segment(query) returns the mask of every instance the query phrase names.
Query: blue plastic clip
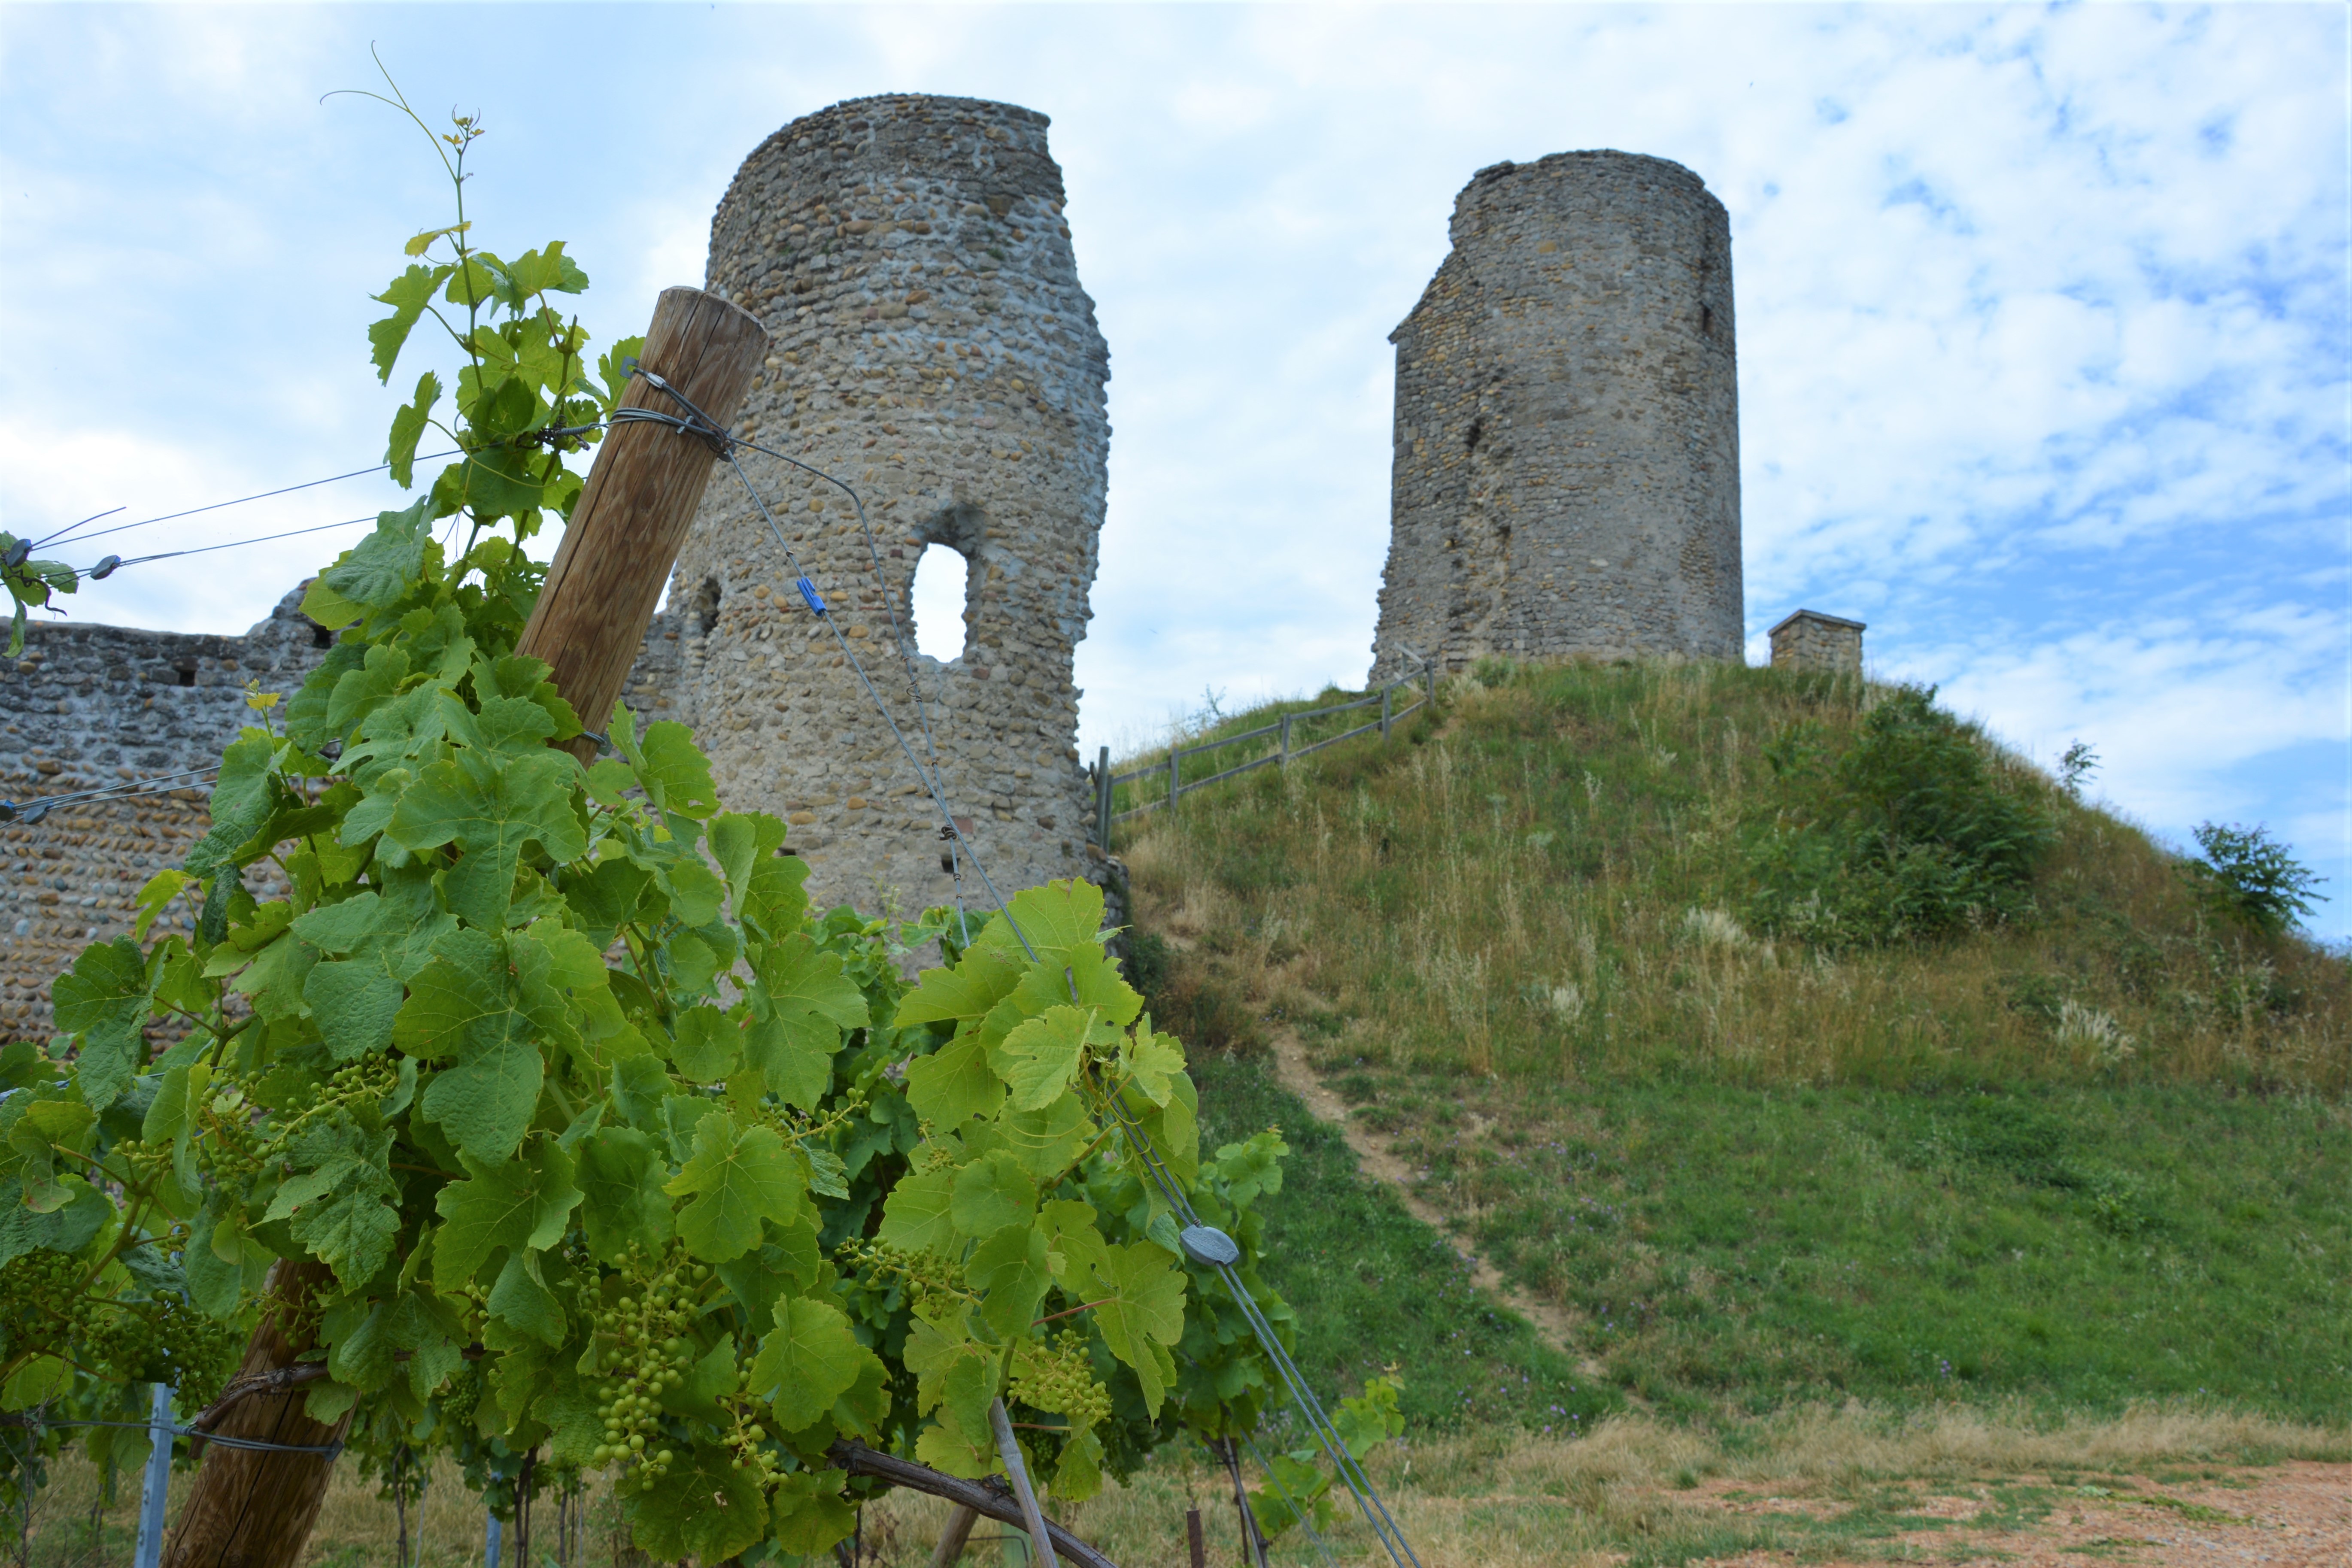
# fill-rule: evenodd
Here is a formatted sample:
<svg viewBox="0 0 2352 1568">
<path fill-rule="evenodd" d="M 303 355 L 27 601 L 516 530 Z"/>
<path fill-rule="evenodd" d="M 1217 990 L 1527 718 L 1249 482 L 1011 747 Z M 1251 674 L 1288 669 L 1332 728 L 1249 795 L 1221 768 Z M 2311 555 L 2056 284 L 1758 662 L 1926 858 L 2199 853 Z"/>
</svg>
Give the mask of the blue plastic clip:
<svg viewBox="0 0 2352 1568">
<path fill-rule="evenodd" d="M 813 613 L 820 616 L 826 615 L 826 606 L 813 582 L 804 575 L 797 579 L 798 591 Z"/>
</svg>

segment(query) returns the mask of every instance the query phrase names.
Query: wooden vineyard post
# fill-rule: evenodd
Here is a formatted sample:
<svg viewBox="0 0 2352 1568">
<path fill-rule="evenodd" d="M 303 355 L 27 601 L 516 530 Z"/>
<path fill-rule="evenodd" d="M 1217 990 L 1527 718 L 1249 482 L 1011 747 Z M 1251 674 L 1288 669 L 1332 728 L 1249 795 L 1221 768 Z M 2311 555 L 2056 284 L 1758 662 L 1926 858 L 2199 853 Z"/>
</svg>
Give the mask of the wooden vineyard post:
<svg viewBox="0 0 2352 1568">
<path fill-rule="evenodd" d="M 618 697 L 713 469 L 715 449 L 704 440 L 650 421 L 617 424 L 604 439 L 517 651 L 548 661 L 558 690 L 591 729 L 602 728 Z M 327 1492 L 331 1453 L 207 1448 L 163 1554 L 165 1568 L 294 1568 Z M 263 1317 L 236 1380 L 196 1425 L 217 1434 L 309 1449 L 340 1445 L 350 1415 L 327 1424 L 310 1419 L 302 1403 L 324 1363 L 302 1359 L 313 1348 L 315 1296 L 331 1271 L 310 1259 L 283 1259 L 271 1269 Z M 639 360 L 721 425 L 732 419 L 769 345 L 755 318 L 714 296 L 689 288 L 662 292 Z M 620 404 L 684 416 L 688 412 L 642 378 L 635 378 Z M 594 742 L 573 742 L 574 754 L 593 760 Z"/>
<path fill-rule="evenodd" d="M 264 1564 L 282 1568 L 298 1561 L 325 1495 L 332 1454 L 234 1449 L 213 1444 L 205 1449 L 196 1478 L 163 1546 L 164 1568 Z M 310 1305 L 317 1289 L 331 1273 L 324 1265 L 307 1259 L 281 1259 L 271 1268 L 263 1293 L 262 1317 L 237 1373 L 214 1405 L 192 1421 L 192 1426 L 207 1434 L 322 1450 L 341 1445 L 349 1415 L 330 1423 L 312 1420 L 303 1403 L 316 1376 L 306 1375 L 302 1358 L 314 1343 Z"/>
<path fill-rule="evenodd" d="M 590 730 L 602 730 L 621 690 L 713 470 L 714 448 L 702 439 L 652 422 L 618 423 L 605 435 L 517 649 L 550 663 L 552 682 Z M 757 319 L 714 295 L 681 287 L 662 292 L 639 360 L 717 422 L 731 421 L 769 345 Z M 619 405 L 681 416 L 688 410 L 640 377 L 633 378 Z M 572 746 L 583 762 L 593 761 L 596 742 L 583 737 Z"/>
</svg>

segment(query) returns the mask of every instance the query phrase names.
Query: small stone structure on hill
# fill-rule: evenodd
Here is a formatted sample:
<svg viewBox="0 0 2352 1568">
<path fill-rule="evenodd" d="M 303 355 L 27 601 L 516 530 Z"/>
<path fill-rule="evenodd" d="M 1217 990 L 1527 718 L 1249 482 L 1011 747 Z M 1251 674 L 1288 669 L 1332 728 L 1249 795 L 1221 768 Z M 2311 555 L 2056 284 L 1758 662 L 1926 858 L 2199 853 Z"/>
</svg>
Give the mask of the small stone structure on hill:
<svg viewBox="0 0 2352 1568">
<path fill-rule="evenodd" d="M 1088 852 L 1089 795 L 1076 749 L 1073 652 L 1087 626 L 1107 489 L 1108 352 L 1076 275 L 1058 167 L 1047 151 L 1047 118 L 1021 107 L 973 100 L 898 94 L 845 102 L 790 123 L 746 159 L 714 217 L 708 286 L 761 317 L 776 346 L 737 420 L 737 429 L 857 489 L 872 539 L 840 489 L 757 453 L 741 459 L 917 753 L 937 749 L 942 792 L 1003 892 L 1100 869 Z M 949 898 L 937 810 L 833 637 L 802 603 L 792 567 L 739 484 L 724 471 L 715 476 L 628 693 L 632 705 L 694 725 L 729 805 L 786 816 L 821 896 L 909 912 Z M 925 546 L 955 550 L 968 563 L 961 656 L 913 660 L 929 724 L 919 722 L 889 612 L 913 646 L 912 579 Z M 966 895 L 988 907 L 966 866 Z"/>
<path fill-rule="evenodd" d="M 1769 629 L 1772 668 L 1849 675 L 1859 680 L 1863 673 L 1863 636 L 1866 624 L 1800 608 Z"/>
<path fill-rule="evenodd" d="M 247 702 L 248 680 L 268 691 L 291 692 L 324 657 L 331 637 L 300 613 L 299 586 L 244 637 L 149 631 L 69 621 L 32 626 L 23 658 L 0 665 L 0 795 L 17 805 L 213 765 L 245 725 L 262 721 Z M 209 778 L 190 778 L 184 787 L 58 807 L 37 823 L 0 823 L 0 1038 L 46 1038 L 50 1032 L 48 984 L 88 944 L 130 929 L 139 888 L 159 869 L 176 865 L 208 828 Z M 283 895 L 266 861 L 247 871 L 247 884 L 261 900 Z"/>
<path fill-rule="evenodd" d="M 1519 657 L 1673 655 L 1736 660 L 1743 642 L 1739 468 L 1729 226 L 1725 209 L 1690 170 L 1658 158 L 1597 150 L 1484 168 L 1458 195 L 1451 226 L 1453 249 L 1391 340 L 1397 348 L 1391 549 L 1381 592 L 1372 680 L 1412 673 L 1414 654 L 1452 670 L 1490 653 Z"/>
</svg>

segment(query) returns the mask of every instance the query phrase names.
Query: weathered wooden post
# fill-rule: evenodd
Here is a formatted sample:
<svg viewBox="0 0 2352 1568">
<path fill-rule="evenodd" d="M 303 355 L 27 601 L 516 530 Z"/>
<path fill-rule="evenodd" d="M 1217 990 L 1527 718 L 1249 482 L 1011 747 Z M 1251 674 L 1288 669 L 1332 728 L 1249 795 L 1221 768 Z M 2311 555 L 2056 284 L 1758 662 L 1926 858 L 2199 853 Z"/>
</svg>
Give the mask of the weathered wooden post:
<svg viewBox="0 0 2352 1568">
<path fill-rule="evenodd" d="M 1389 738 L 1391 721 L 1391 702 L 1395 686 L 1391 683 L 1383 687 L 1381 690 L 1381 718 L 1380 722 L 1381 738 L 1385 741 Z"/>
<path fill-rule="evenodd" d="M 1177 805 L 1181 790 L 1180 763 L 1181 759 L 1181 749 L 1171 742 L 1168 760 L 1168 804 L 1172 813 Z"/>
<path fill-rule="evenodd" d="M 701 439 L 650 422 L 615 423 L 603 442 L 517 649 L 552 666 L 551 679 L 587 727 L 601 731 L 623 687 L 713 470 L 714 448 Z M 639 361 L 722 425 L 733 418 L 768 348 L 767 334 L 754 317 L 716 296 L 682 287 L 663 291 Z M 682 416 L 688 410 L 640 377 L 633 379 L 620 405 Z M 572 748 L 583 761 L 593 760 L 595 742 L 582 739 Z"/>
<path fill-rule="evenodd" d="M 981 1515 L 971 1507 L 959 1504 L 954 1509 L 942 1531 L 931 1558 L 931 1568 L 950 1568 L 962 1556 L 971 1532 Z"/>
<path fill-rule="evenodd" d="M 1290 756 L 1292 715 L 1286 712 L 1280 719 L 1280 765 L 1286 767 Z"/>
<path fill-rule="evenodd" d="M 656 423 L 616 422 L 604 438 L 517 650 L 550 663 L 554 685 L 590 729 L 603 729 L 622 688 L 712 471 L 716 449 L 704 440 Z M 333 1454 L 223 1448 L 208 1448 L 164 1551 L 166 1568 L 292 1568 L 299 1560 L 326 1491 Z M 282 1259 L 271 1268 L 263 1315 L 237 1376 L 196 1427 L 303 1450 L 339 1447 L 350 1415 L 327 1424 L 310 1419 L 303 1407 L 308 1387 L 324 1370 L 313 1352 L 311 1300 L 331 1275 L 325 1266 L 307 1259 Z M 732 420 L 766 352 L 769 339 L 755 318 L 716 296 L 684 287 L 661 293 L 639 360 L 716 421 Z M 620 404 L 683 416 L 688 411 L 643 379 L 635 378 Z M 595 742 L 583 738 L 570 748 L 584 761 L 593 758 Z"/>
</svg>

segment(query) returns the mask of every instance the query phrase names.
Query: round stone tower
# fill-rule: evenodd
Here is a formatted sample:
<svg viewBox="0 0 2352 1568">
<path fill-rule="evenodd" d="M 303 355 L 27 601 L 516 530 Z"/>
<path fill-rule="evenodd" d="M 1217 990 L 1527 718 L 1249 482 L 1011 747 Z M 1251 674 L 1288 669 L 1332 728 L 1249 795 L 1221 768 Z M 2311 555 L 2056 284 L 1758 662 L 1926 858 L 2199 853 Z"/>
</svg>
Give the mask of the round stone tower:
<svg viewBox="0 0 2352 1568">
<path fill-rule="evenodd" d="M 1456 669 L 1484 655 L 1740 657 L 1743 609 L 1733 295 L 1727 214 L 1695 174 L 1668 160 L 1599 150 L 1482 169 L 1458 196 L 1451 226 L 1453 249 L 1391 340 L 1397 346 L 1391 548 L 1381 595 L 1373 679 L 1390 679 L 1417 668 L 1409 653 Z"/>
<path fill-rule="evenodd" d="M 1002 892 L 1091 871 L 1088 790 L 1076 750 L 1073 651 L 1086 626 L 1106 497 L 1108 351 L 1077 277 L 1045 116 L 1011 104 L 894 94 L 845 102 L 792 122 L 747 158 L 715 215 L 707 285 L 761 317 L 774 347 L 736 423 L 737 432 L 847 483 L 863 502 L 872 546 L 847 494 L 821 478 L 751 451 L 740 458 L 916 754 L 937 754 L 943 793 Z M 732 475 L 715 475 L 632 686 L 631 702 L 689 721 L 711 755 L 722 801 L 785 816 L 818 896 L 908 912 L 947 900 L 950 887 L 936 810 L 840 646 L 803 603 L 786 557 Z M 951 549 L 967 563 L 961 654 L 943 663 L 917 655 L 911 681 L 889 615 L 913 647 L 912 577 L 927 545 Z M 967 896 L 988 907 L 966 865 Z"/>
</svg>

